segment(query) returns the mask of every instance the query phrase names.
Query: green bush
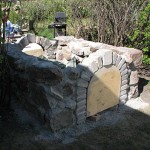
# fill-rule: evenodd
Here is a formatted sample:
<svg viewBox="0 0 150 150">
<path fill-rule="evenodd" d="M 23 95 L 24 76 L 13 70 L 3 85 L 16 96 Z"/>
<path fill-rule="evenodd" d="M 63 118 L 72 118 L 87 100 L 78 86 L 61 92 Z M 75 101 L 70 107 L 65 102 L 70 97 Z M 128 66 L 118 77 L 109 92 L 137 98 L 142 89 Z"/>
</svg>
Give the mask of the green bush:
<svg viewBox="0 0 150 150">
<path fill-rule="evenodd" d="M 20 14 L 17 14 L 12 8 L 9 15 L 9 19 L 13 24 L 17 24 L 20 25 L 21 23 L 21 19 L 22 19 Z"/>
<path fill-rule="evenodd" d="M 42 0 L 38 1 L 40 0 L 34 0 L 36 1 L 28 2 L 22 2 L 22 16 L 23 14 L 25 18 L 26 17 L 30 19 L 32 19 L 36 21 L 42 21 L 46 19 L 51 20 L 53 20 L 54 16 L 55 13 L 58 12 L 64 11 L 66 10 L 66 6 L 65 3 L 67 3 L 63 0 Z"/>
<path fill-rule="evenodd" d="M 150 64 L 150 3 L 148 4 L 147 5 L 143 11 L 141 11 L 139 19 L 138 19 L 136 24 L 136 28 L 133 33 L 133 34 L 129 36 L 131 46 L 142 50 L 143 52 L 143 63 L 148 64 Z"/>
<path fill-rule="evenodd" d="M 40 36 L 50 39 L 54 38 L 53 37 L 53 35 L 52 30 L 51 30 L 47 28 L 41 28 L 36 31 L 38 36 Z"/>
<path fill-rule="evenodd" d="M 21 8 L 22 12 L 22 16 L 30 20 L 33 20 L 34 22 L 35 33 L 38 35 L 46 37 L 50 39 L 54 36 L 53 35 L 52 31 L 48 29 L 48 25 L 54 21 L 54 16 L 56 12 L 66 12 L 66 0 L 54 0 L 56 1 L 50 0 L 44 0 L 38 1 L 40 0 L 36 0 L 31 2 L 23 1 L 22 0 L 22 4 Z"/>
<path fill-rule="evenodd" d="M 148 0 L 143 1 L 139 0 L 125 2 L 124 0 L 116 1 L 108 0 L 102 1 L 92 0 L 94 1 L 88 0 L 39 0 L 33 1 L 21 1 L 21 12 L 20 16 L 21 16 L 29 20 L 33 20 L 34 22 L 35 33 L 42 36 L 49 38 L 53 38 L 53 31 L 48 29 L 48 25 L 54 21 L 54 16 L 56 12 L 65 12 L 67 16 L 67 35 L 73 35 L 77 37 L 81 37 L 88 40 L 96 41 L 114 45 L 120 46 L 124 45 L 137 48 L 143 50 L 144 54 L 143 61 L 145 63 L 150 63 L 149 57 L 150 49 L 149 51 L 150 39 L 149 41 L 150 35 L 150 22 L 149 18 L 150 14 L 150 4 L 148 4 Z M 14 12 L 11 12 L 10 17 L 13 19 L 15 16 Z M 143 9 L 145 5 L 147 2 L 147 6 Z"/>
</svg>

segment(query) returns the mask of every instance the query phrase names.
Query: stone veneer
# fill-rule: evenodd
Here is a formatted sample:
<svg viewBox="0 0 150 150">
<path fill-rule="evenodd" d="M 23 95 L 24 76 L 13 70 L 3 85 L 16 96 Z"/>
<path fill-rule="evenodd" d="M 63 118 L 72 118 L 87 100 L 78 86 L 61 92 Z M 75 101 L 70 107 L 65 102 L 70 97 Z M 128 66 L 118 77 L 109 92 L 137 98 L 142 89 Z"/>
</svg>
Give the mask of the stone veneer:
<svg viewBox="0 0 150 150">
<path fill-rule="evenodd" d="M 87 101 L 88 89 L 91 79 L 97 72 L 103 68 L 110 68 L 115 67 L 120 74 L 121 80 L 119 83 L 120 88 L 119 100 L 118 104 L 123 104 L 130 98 L 138 96 L 138 80 L 137 67 L 141 64 L 142 56 L 142 52 L 136 49 L 124 47 L 117 47 L 101 43 L 97 43 L 81 39 L 77 39 L 71 36 L 64 36 L 58 37 L 52 40 L 37 36 L 33 34 L 28 34 L 20 39 L 14 44 L 8 44 L 7 47 L 8 48 L 7 53 L 11 70 L 12 92 L 16 97 L 26 108 L 32 114 L 44 123 L 48 124 L 53 131 L 56 131 L 65 127 L 83 123 L 87 117 Z M 30 43 L 35 43 L 41 46 L 43 50 L 43 55 L 41 52 L 38 54 L 43 56 L 37 57 L 28 55 L 22 52 Z M 36 51 L 36 47 L 31 48 L 31 49 Z"/>
</svg>

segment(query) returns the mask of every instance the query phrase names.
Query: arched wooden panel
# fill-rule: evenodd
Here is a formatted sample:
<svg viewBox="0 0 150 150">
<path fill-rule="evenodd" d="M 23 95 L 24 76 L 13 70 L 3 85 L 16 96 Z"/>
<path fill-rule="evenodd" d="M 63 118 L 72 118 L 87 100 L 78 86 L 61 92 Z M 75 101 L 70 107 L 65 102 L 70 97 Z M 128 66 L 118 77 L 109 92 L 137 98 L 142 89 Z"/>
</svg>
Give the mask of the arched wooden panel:
<svg viewBox="0 0 150 150">
<path fill-rule="evenodd" d="M 104 67 L 100 69 L 95 73 L 90 82 L 88 87 L 87 100 L 87 117 L 97 114 L 97 113 L 107 109 L 116 105 L 119 103 L 120 92 L 121 82 L 121 77 L 120 72 L 118 68 L 114 66 L 113 66 L 106 68 Z"/>
</svg>

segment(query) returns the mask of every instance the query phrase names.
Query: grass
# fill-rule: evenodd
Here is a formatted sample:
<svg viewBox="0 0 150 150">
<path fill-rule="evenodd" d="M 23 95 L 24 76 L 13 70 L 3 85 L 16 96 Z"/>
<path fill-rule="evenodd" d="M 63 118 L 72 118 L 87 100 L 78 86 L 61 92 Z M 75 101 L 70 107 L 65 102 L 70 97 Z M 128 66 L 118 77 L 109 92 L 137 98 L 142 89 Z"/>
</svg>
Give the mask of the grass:
<svg viewBox="0 0 150 150">
<path fill-rule="evenodd" d="M 51 30 L 47 28 L 38 28 L 37 30 L 36 28 L 37 35 L 40 36 L 50 39 L 54 38 L 53 37 L 53 30 Z"/>
</svg>

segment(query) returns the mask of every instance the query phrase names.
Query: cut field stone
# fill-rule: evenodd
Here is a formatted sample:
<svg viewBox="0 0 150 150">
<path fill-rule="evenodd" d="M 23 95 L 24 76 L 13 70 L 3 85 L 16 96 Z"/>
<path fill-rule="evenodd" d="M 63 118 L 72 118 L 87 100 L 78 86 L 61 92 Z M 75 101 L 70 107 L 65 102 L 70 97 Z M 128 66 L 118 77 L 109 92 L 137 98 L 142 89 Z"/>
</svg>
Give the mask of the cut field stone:
<svg viewBox="0 0 150 150">
<path fill-rule="evenodd" d="M 11 94 L 16 97 L 25 108 L 43 124 L 46 124 L 54 132 L 67 128 L 69 128 L 74 125 L 85 123 L 87 117 L 95 116 L 100 112 L 112 107 L 126 103 L 128 99 L 138 96 L 138 74 L 137 70 L 141 63 L 142 57 L 142 51 L 136 49 L 124 47 L 118 47 L 102 43 L 89 41 L 82 39 L 77 39 L 72 36 L 59 36 L 51 40 L 40 36 L 36 36 L 33 34 L 27 34 L 21 38 L 15 43 L 8 43 L 5 46 L 7 49 L 6 53 L 11 72 L 10 71 L 11 83 Z"/>
<path fill-rule="evenodd" d="M 102 58 L 103 58 L 103 66 L 111 65 L 112 63 L 112 51 L 107 49 L 103 49 L 101 50 L 100 50 Z"/>
</svg>

